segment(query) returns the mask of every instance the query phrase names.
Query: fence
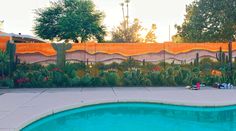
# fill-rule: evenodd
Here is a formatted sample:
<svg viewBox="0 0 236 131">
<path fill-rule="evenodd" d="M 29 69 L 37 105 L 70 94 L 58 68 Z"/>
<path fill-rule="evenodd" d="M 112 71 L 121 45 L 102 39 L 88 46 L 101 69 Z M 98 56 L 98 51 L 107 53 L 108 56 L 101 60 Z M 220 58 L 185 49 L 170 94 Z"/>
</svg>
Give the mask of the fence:
<svg viewBox="0 0 236 131">
<path fill-rule="evenodd" d="M 68 61 L 78 61 L 94 63 L 95 62 L 100 62 L 107 63 L 118 62 L 118 63 L 131 57 L 136 60 L 141 62 L 142 61 L 157 63 L 162 61 L 180 63 L 186 62 L 187 63 L 193 62 L 196 57 L 196 54 L 199 54 L 199 58 L 203 58 L 208 57 L 214 59 L 216 58 L 216 53 L 222 48 L 223 52 L 228 52 L 228 43 L 151 43 L 153 44 L 147 43 L 74 43 L 71 49 L 67 51 L 66 57 Z M 55 62 L 56 58 L 56 52 L 53 48 L 50 43 L 16 43 L 16 53 L 18 57 L 22 62 L 31 63 L 48 63 Z M 236 57 L 236 43 L 233 43 L 233 57 Z M 5 49 L 5 45 L 0 43 L 0 49 Z"/>
</svg>

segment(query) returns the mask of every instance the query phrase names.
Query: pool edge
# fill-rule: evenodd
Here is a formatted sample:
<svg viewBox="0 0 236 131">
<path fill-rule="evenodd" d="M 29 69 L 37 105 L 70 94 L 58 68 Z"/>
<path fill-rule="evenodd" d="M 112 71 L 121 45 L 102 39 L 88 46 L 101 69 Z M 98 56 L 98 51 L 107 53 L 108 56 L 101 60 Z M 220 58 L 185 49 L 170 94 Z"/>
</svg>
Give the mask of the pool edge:
<svg viewBox="0 0 236 131">
<path fill-rule="evenodd" d="M 236 106 L 236 104 L 221 104 L 213 105 L 215 104 L 210 105 L 205 103 L 195 103 L 177 102 L 160 101 L 156 100 L 142 100 L 144 99 L 136 100 L 138 99 L 132 100 L 128 100 L 122 99 L 124 100 L 111 101 L 107 100 L 92 102 L 83 102 L 76 104 L 53 109 L 47 112 L 42 113 L 35 117 L 29 120 L 27 120 L 21 124 L 20 125 L 20 126 L 15 128 L 14 130 L 19 131 L 28 126 L 28 125 L 41 119 L 57 113 L 63 112 L 68 110 L 72 110 L 74 109 L 83 107 L 88 106 L 93 106 L 101 104 L 105 104 L 120 103 L 148 103 L 159 104 L 170 105 L 179 106 L 196 107 L 203 107 L 208 108 L 206 107 L 213 108 L 218 108 L 223 107 Z"/>
</svg>

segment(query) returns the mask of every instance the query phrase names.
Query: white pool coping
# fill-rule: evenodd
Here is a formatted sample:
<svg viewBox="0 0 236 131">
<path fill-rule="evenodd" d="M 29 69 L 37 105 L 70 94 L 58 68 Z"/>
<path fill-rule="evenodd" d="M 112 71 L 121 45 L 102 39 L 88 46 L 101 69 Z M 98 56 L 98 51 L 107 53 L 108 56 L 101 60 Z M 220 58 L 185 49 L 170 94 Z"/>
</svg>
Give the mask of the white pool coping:
<svg viewBox="0 0 236 131">
<path fill-rule="evenodd" d="M 201 90 L 196 91 L 192 90 L 188 90 L 183 87 L 163 87 L 159 88 L 155 87 L 116 87 L 114 88 L 61 88 L 57 89 L 53 88 L 49 89 L 0 89 L 0 110 L 0 131 L 12 131 L 19 130 L 32 122 L 44 117 L 52 114 L 70 109 L 81 107 L 86 105 L 90 105 L 106 103 L 129 102 L 146 102 L 159 103 L 179 105 L 194 106 L 211 106 L 215 107 L 220 106 L 225 106 L 236 105 L 236 89 L 226 90 L 222 90 L 210 88 L 204 88 Z"/>
</svg>

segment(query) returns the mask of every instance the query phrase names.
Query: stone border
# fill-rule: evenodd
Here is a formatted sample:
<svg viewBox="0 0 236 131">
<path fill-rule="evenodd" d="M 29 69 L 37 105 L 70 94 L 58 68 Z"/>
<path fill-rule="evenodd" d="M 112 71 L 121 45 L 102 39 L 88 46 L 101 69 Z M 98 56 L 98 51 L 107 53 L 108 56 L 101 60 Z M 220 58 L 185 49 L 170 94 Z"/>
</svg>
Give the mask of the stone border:
<svg viewBox="0 0 236 131">
<path fill-rule="evenodd" d="M 230 104 L 220 105 L 215 105 L 201 104 L 203 105 L 188 103 L 179 103 L 160 101 L 149 101 L 142 99 L 138 100 L 133 100 L 109 101 L 100 101 L 89 103 L 83 103 L 83 101 L 80 102 L 84 104 L 80 104 L 68 106 L 66 106 L 62 108 L 54 109 L 53 110 L 46 113 L 43 113 L 37 117 L 26 122 L 16 129 L 14 130 L 21 130 L 26 127 L 41 119 L 48 117 L 52 115 L 66 111 L 71 110 L 88 106 L 94 106 L 102 104 L 110 104 L 127 103 L 143 103 L 158 104 L 169 105 L 178 106 L 195 107 L 212 108 L 218 108 L 223 107 L 236 106 L 236 104 L 228 105 Z"/>
<path fill-rule="evenodd" d="M 43 89 L 39 88 L 33 89 L 0 89 L 0 91 L 4 94 L 0 96 L 0 123 L 3 121 L 2 125 L 0 124 L 0 130 L 7 131 L 19 130 L 36 121 L 43 118 L 53 114 L 85 106 L 90 106 L 99 104 L 120 103 L 147 103 L 171 105 L 181 106 L 204 107 L 215 107 L 236 106 L 236 95 L 235 97 L 236 89 L 228 90 L 222 90 L 211 88 L 206 87 L 198 91 L 185 89 L 184 87 L 116 87 L 118 88 L 110 87 L 103 88 L 49 88 Z"/>
</svg>

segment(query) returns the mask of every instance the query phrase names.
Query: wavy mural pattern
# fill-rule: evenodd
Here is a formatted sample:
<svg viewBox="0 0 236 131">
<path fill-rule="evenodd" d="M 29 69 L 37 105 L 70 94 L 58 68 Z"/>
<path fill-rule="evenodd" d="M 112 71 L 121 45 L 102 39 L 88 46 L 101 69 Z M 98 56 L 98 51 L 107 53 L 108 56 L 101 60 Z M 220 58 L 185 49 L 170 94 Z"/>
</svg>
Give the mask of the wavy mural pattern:
<svg viewBox="0 0 236 131">
<path fill-rule="evenodd" d="M 219 49 L 221 47 L 223 51 L 228 52 L 228 43 L 162 43 L 164 44 L 156 43 L 153 44 L 141 43 L 87 43 L 79 44 L 75 43 L 76 44 L 72 44 L 72 49 L 68 50 L 66 56 L 68 61 L 78 61 L 101 62 L 107 63 L 116 62 L 120 62 L 130 57 L 131 57 L 138 61 L 142 61 L 144 60 L 148 62 L 154 62 L 154 63 L 162 61 L 165 59 L 166 61 L 189 62 L 193 61 L 196 57 L 196 53 L 199 53 L 200 58 L 209 57 L 214 59 L 216 57 L 216 53 Z M 56 51 L 52 47 L 50 43 L 16 43 L 16 52 L 21 61 L 29 63 L 46 63 L 55 62 L 56 58 Z M 233 56 L 236 57 L 236 43 L 233 43 Z M 0 49 L 5 50 L 5 46 L 2 44 L 0 44 Z"/>
<path fill-rule="evenodd" d="M 165 50 L 167 52 L 172 54 L 176 54 L 189 52 L 193 50 L 205 50 L 214 52 L 218 51 L 221 46 L 223 50 L 223 51 L 227 51 L 228 47 L 227 43 L 180 43 L 182 44 L 174 43 L 166 43 L 162 44 L 154 43 L 156 44 L 138 43 L 101 43 L 103 44 L 97 43 L 86 43 L 82 44 L 73 44 L 71 49 L 66 52 L 72 52 L 80 50 L 81 51 L 85 51 L 89 53 L 90 54 L 100 53 L 113 54 L 119 54 L 125 56 L 130 56 L 146 54 L 153 53 L 157 53 Z M 16 50 L 18 54 L 33 53 L 40 53 L 46 56 L 52 56 L 56 54 L 55 50 L 52 47 L 50 43 L 20 43 L 18 44 L 17 45 L 17 50 Z M 233 50 L 236 50 L 236 43 L 233 43 Z"/>
</svg>

